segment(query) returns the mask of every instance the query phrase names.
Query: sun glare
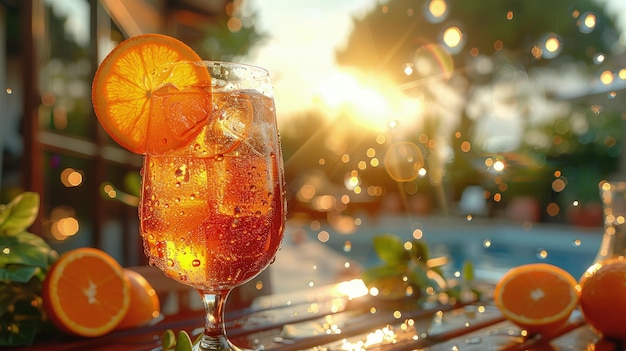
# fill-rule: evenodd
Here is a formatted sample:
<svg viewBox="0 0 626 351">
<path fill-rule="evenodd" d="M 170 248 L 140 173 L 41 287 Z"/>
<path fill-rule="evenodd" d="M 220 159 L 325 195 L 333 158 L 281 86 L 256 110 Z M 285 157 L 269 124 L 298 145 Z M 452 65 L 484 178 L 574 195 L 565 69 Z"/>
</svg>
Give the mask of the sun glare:
<svg viewBox="0 0 626 351">
<path fill-rule="evenodd" d="M 331 111 L 334 118 L 338 116 L 352 118 L 358 125 L 377 131 L 383 131 L 389 128 L 391 120 L 405 124 L 414 122 L 415 116 L 419 116 L 422 110 L 421 101 L 406 96 L 396 85 L 379 79 L 363 78 L 347 72 L 339 72 L 329 77 L 319 86 L 318 97 L 322 104 Z"/>
</svg>

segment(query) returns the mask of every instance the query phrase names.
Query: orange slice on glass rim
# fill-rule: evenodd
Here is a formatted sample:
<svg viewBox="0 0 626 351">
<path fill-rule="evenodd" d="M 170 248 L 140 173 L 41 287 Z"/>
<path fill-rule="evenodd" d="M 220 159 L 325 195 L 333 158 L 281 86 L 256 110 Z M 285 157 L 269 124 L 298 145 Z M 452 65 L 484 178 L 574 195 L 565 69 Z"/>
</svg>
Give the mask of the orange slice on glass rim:
<svg viewBox="0 0 626 351">
<path fill-rule="evenodd" d="M 525 330 L 530 334 L 540 334 L 553 331 L 565 324 L 573 311 L 577 307 L 579 298 L 579 289 L 577 281 L 566 271 L 557 266 L 544 263 L 532 263 L 512 268 L 500 279 L 494 290 L 494 302 L 505 317 Z"/>
<path fill-rule="evenodd" d="M 43 283 L 42 296 L 46 312 L 53 324 L 66 333 L 86 337 L 95 337 L 104 335 L 115 329 L 127 314 L 131 303 L 130 282 L 123 269 L 112 257 L 103 251 L 92 248 L 79 248 L 67 252 L 61 255 L 50 268 Z"/>
<path fill-rule="evenodd" d="M 96 116 L 107 133 L 121 146 L 137 154 L 160 153 L 183 146 L 191 138 L 199 133 L 211 110 L 211 96 L 209 88 L 204 94 L 189 94 L 184 103 L 192 108 L 183 107 L 179 117 L 167 119 L 162 117 L 151 120 L 151 97 L 154 92 L 161 90 L 175 90 L 190 86 L 209 86 L 210 76 L 206 68 L 189 63 L 183 64 L 178 63 L 200 61 L 201 59 L 194 50 L 175 38 L 159 34 L 146 34 L 133 37 L 122 42 L 114 48 L 97 69 L 92 86 L 92 100 Z"/>
</svg>

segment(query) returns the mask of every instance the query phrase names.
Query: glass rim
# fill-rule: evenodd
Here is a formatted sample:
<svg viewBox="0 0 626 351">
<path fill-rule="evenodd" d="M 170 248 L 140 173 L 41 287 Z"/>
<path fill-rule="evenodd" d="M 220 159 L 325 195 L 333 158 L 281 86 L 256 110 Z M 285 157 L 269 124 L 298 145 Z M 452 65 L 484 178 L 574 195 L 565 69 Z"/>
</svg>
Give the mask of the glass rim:
<svg viewBox="0 0 626 351">
<path fill-rule="evenodd" d="M 210 70 L 211 69 L 220 67 L 235 68 L 241 68 L 251 72 L 259 72 L 249 79 L 253 80 L 270 79 L 270 74 L 269 70 L 263 67 L 256 65 L 252 64 L 228 61 L 210 60 L 201 60 L 195 61 L 185 60 L 183 61 L 169 62 L 159 65 L 159 67 L 166 67 L 180 65 L 186 65 L 184 64 L 193 65 L 199 67 L 204 67 Z"/>
<path fill-rule="evenodd" d="M 207 66 L 210 64 L 216 66 L 223 66 L 244 67 L 252 69 L 261 71 L 267 73 L 269 76 L 269 70 L 265 68 L 258 65 L 246 63 L 229 61 L 211 60 L 201 60 L 197 61 L 186 61 L 199 65 Z"/>
<path fill-rule="evenodd" d="M 197 70 L 206 70 L 209 74 L 211 86 L 215 89 L 225 92 L 246 89 L 252 89 L 256 90 L 263 95 L 273 98 L 273 93 L 271 77 L 269 71 L 262 67 L 245 63 L 222 61 L 200 60 L 198 61 L 184 60 L 164 63 L 154 68 L 153 75 L 169 75 L 178 68 Z M 194 83 L 186 83 L 176 87 L 180 89 L 194 85 Z"/>
</svg>

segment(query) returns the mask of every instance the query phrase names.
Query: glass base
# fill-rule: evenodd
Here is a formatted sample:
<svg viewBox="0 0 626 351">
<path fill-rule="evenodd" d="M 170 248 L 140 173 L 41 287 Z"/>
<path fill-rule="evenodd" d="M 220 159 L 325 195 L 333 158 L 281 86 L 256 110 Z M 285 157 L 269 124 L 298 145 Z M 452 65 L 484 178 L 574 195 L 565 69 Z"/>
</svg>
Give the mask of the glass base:
<svg viewBox="0 0 626 351">
<path fill-rule="evenodd" d="M 198 343 L 193 346 L 192 351 L 243 351 L 231 343 L 224 337 L 213 338 L 209 338 L 205 336 Z"/>
<path fill-rule="evenodd" d="M 242 349 L 236 346 L 230 342 L 227 338 L 223 337 L 214 338 L 204 337 L 197 344 L 193 345 L 192 351 L 264 351 L 264 346 L 260 345 L 254 349 Z"/>
</svg>

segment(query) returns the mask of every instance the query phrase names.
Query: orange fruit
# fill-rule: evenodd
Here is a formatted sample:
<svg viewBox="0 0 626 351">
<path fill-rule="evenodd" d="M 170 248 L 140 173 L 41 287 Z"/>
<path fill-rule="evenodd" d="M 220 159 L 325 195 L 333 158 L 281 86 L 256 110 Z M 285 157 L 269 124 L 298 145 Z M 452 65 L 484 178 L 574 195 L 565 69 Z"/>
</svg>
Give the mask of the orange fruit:
<svg viewBox="0 0 626 351">
<path fill-rule="evenodd" d="M 621 340 L 626 341 L 626 259 L 622 258 L 615 258 L 602 261 L 591 266 L 583 275 L 580 280 L 581 289 L 580 306 L 583 316 L 587 323 L 596 329 L 604 338 Z"/>
<path fill-rule="evenodd" d="M 130 281 L 130 307 L 128 311 L 116 328 L 121 329 L 142 326 L 147 324 L 160 315 L 160 303 L 159 298 L 151 284 L 138 272 L 128 269 L 124 269 L 124 272 Z"/>
<path fill-rule="evenodd" d="M 498 282 L 494 291 L 494 301 L 504 317 L 526 330 L 530 334 L 546 333 L 565 324 L 571 314 L 578 304 L 578 288 L 577 281 L 566 271 L 554 265 L 542 263 L 533 263 L 515 267 L 509 270 Z"/>
<path fill-rule="evenodd" d="M 51 267 L 44 280 L 42 294 L 45 309 L 50 320 L 61 330 L 68 333 L 86 337 L 94 337 L 103 335 L 113 330 L 125 316 L 129 308 L 131 300 L 130 293 L 130 283 L 122 268 L 113 258 L 103 251 L 92 248 L 79 248 L 67 252 L 61 255 Z"/>
<path fill-rule="evenodd" d="M 173 64 L 189 61 L 201 61 L 200 57 L 184 43 L 171 37 L 158 34 L 146 34 L 133 37 L 122 42 L 114 48 L 97 69 L 92 85 L 92 100 L 96 116 L 107 133 L 121 146 L 135 153 L 144 154 L 148 151 L 152 153 L 160 153 L 182 146 L 187 140 L 200 132 L 203 122 L 209 117 L 211 109 L 211 96 L 208 92 L 199 99 L 198 94 L 189 95 L 192 100 L 183 108 L 189 111 L 182 111 L 183 120 L 171 121 L 161 115 L 150 120 L 151 113 L 150 98 L 154 92 L 161 90 L 176 89 L 193 85 L 209 86 L 210 75 L 206 68 L 190 64 Z M 178 101 L 173 103 L 174 109 L 180 109 Z"/>
</svg>

